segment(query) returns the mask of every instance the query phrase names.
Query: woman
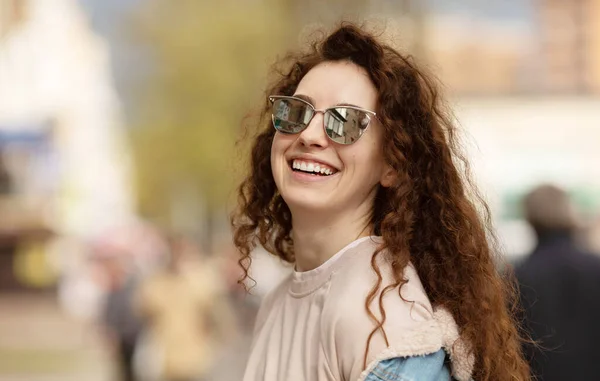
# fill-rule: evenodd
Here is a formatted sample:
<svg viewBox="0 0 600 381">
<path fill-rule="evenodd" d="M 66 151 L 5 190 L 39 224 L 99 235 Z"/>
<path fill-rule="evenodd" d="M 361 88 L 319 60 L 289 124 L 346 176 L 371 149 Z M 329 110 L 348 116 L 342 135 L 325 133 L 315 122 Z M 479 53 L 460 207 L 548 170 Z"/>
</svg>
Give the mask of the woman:
<svg viewBox="0 0 600 381">
<path fill-rule="evenodd" d="M 240 262 L 248 275 L 251 251 L 258 242 L 270 252 L 295 266 L 294 273 L 265 299 L 257 317 L 255 336 L 244 381 L 312 380 L 446 380 L 452 377 L 459 380 L 528 380 L 528 368 L 521 355 L 519 333 L 508 308 L 514 292 L 498 275 L 489 239 L 488 218 L 482 219 L 468 195 L 473 194 L 458 169 L 467 164 L 457 152 L 454 125 L 443 107 L 433 83 L 412 61 L 357 26 L 345 24 L 306 51 L 288 55 L 283 64 L 292 64 L 281 72 L 268 94 L 263 114 L 270 119 L 253 143 L 250 173 L 240 186 L 238 212 L 233 216 L 234 240 L 242 255 Z"/>
</svg>

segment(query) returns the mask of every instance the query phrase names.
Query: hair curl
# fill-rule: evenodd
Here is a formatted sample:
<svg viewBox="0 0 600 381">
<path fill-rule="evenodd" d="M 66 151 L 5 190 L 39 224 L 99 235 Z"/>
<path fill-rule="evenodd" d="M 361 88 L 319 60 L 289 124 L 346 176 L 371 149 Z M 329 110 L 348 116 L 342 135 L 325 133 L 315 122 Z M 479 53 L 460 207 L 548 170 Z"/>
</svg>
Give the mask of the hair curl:
<svg viewBox="0 0 600 381">
<path fill-rule="evenodd" d="M 344 22 L 335 32 L 311 44 L 308 51 L 287 54 L 275 67 L 276 80 L 266 94 L 293 95 L 299 82 L 313 67 L 325 61 L 347 60 L 365 69 L 378 92 L 377 113 L 383 127 L 383 149 L 385 161 L 397 172 L 398 182 L 389 188 L 380 187 L 376 196 L 371 220 L 374 233 L 383 237 L 387 260 L 393 269 L 397 283 L 389 287 L 404 284 L 403 271 L 410 260 L 415 266 L 433 306 L 443 306 L 451 312 L 460 328 L 463 339 L 469 342 L 476 359 L 474 378 L 478 380 L 529 380 L 529 368 L 521 353 L 521 338 L 513 311 L 517 295 L 512 282 L 503 279 L 496 266 L 497 251 L 488 208 L 472 183 L 466 158 L 461 152 L 453 117 L 440 98 L 435 81 L 418 68 L 411 58 L 400 53 L 360 27 Z M 265 116 L 270 115 L 270 105 L 265 96 L 260 125 L 262 129 L 254 141 L 251 153 L 250 173 L 240 185 L 238 207 L 232 216 L 235 244 L 241 252 L 240 263 L 247 279 L 251 261 L 250 254 L 259 242 L 269 252 L 288 262 L 294 262 L 294 248 L 290 233 L 292 228 L 290 210 L 278 192 L 271 170 L 270 151 L 275 131 Z M 381 276 L 373 258 L 372 265 L 380 278 L 364 304 L 372 317 L 369 307 L 381 284 Z M 386 317 L 383 310 L 383 318 L 370 336 L 381 328 Z"/>
</svg>

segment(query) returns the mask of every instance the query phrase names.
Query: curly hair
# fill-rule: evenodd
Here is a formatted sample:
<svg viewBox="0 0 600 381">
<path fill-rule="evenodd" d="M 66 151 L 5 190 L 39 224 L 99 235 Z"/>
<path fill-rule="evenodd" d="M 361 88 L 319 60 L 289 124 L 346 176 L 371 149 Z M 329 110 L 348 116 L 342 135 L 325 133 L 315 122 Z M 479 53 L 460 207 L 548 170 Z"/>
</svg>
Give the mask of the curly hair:
<svg viewBox="0 0 600 381">
<path fill-rule="evenodd" d="M 436 82 L 413 62 L 412 58 L 379 41 L 379 37 L 354 24 L 343 23 L 335 31 L 312 43 L 307 50 L 288 54 L 275 65 L 275 79 L 266 94 L 293 95 L 301 79 L 315 66 L 325 61 L 349 61 L 363 68 L 378 91 L 377 114 L 383 128 L 383 158 L 396 172 L 398 181 L 391 187 L 378 189 L 371 218 L 374 233 L 383 237 L 386 258 L 395 275 L 396 283 L 385 288 L 378 298 L 382 309 L 382 297 L 388 289 L 405 283 L 403 272 L 409 261 L 415 266 L 433 306 L 442 306 L 452 313 L 461 331 L 461 337 L 470 344 L 475 360 L 474 378 L 478 380 L 529 380 L 529 368 L 521 353 L 522 339 L 515 316 L 516 292 L 514 284 L 501 276 L 496 261 L 498 256 L 488 207 L 477 191 L 471 179 L 468 162 L 461 151 L 454 118 L 440 97 Z M 252 146 L 250 171 L 238 189 L 238 208 L 232 216 L 235 244 L 241 253 L 240 263 L 247 279 L 251 262 L 250 253 L 259 243 L 269 252 L 288 262 L 294 262 L 294 245 L 291 237 L 292 221 L 290 210 L 277 190 L 271 169 L 270 151 L 275 131 L 265 117 L 270 114 L 270 105 L 265 96 L 260 129 Z M 369 316 L 374 317 L 369 308 L 381 285 L 381 276 L 374 257 L 384 252 L 380 250 L 373 254 L 372 265 L 379 278 L 364 304 Z M 382 327 L 386 317 L 384 311 L 367 342 L 367 348 L 374 333 Z"/>
</svg>

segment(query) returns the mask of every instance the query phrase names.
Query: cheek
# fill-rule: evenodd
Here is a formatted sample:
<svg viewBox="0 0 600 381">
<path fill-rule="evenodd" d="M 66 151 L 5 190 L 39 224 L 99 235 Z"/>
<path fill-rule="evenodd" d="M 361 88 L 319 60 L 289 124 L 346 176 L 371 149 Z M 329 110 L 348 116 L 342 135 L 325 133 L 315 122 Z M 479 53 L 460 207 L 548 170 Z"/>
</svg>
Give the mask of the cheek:
<svg viewBox="0 0 600 381">
<path fill-rule="evenodd" d="M 374 139 L 367 139 L 364 141 L 359 142 L 362 143 L 355 151 L 347 152 L 346 157 L 355 166 L 362 171 L 376 175 L 383 165 L 383 157 L 381 143 Z"/>
<path fill-rule="evenodd" d="M 383 146 L 383 138 L 379 134 L 375 134 L 369 141 L 368 154 L 369 160 L 368 160 L 373 168 L 381 169 L 385 165 L 384 161 Z"/>
<path fill-rule="evenodd" d="M 279 132 L 276 132 L 273 138 L 272 148 L 272 152 L 276 151 L 282 153 L 284 153 L 289 147 L 293 145 L 296 140 L 297 140 L 298 136 L 297 134 L 283 134 Z"/>
<path fill-rule="evenodd" d="M 285 135 L 280 133 L 276 133 L 273 139 L 271 147 L 271 162 L 272 168 L 276 168 L 284 159 L 285 151 L 290 147 L 294 140 L 293 136 Z"/>
<path fill-rule="evenodd" d="M 276 133 L 273 139 L 271 147 L 271 161 L 273 162 L 281 155 L 285 152 L 285 145 L 283 140 L 282 142 L 281 135 L 277 133 Z"/>
</svg>

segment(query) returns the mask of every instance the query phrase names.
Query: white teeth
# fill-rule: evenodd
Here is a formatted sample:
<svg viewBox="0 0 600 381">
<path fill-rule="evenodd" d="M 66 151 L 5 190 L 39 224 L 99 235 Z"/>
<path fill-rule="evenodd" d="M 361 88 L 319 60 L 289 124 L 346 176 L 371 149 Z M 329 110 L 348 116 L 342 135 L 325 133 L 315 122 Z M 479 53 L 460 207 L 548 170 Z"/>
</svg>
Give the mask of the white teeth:
<svg viewBox="0 0 600 381">
<path fill-rule="evenodd" d="M 323 175 L 329 175 L 334 174 L 332 170 L 324 166 L 311 162 L 306 162 L 299 160 L 293 160 L 292 164 L 292 168 L 302 171 L 307 172 L 319 173 Z"/>
</svg>

